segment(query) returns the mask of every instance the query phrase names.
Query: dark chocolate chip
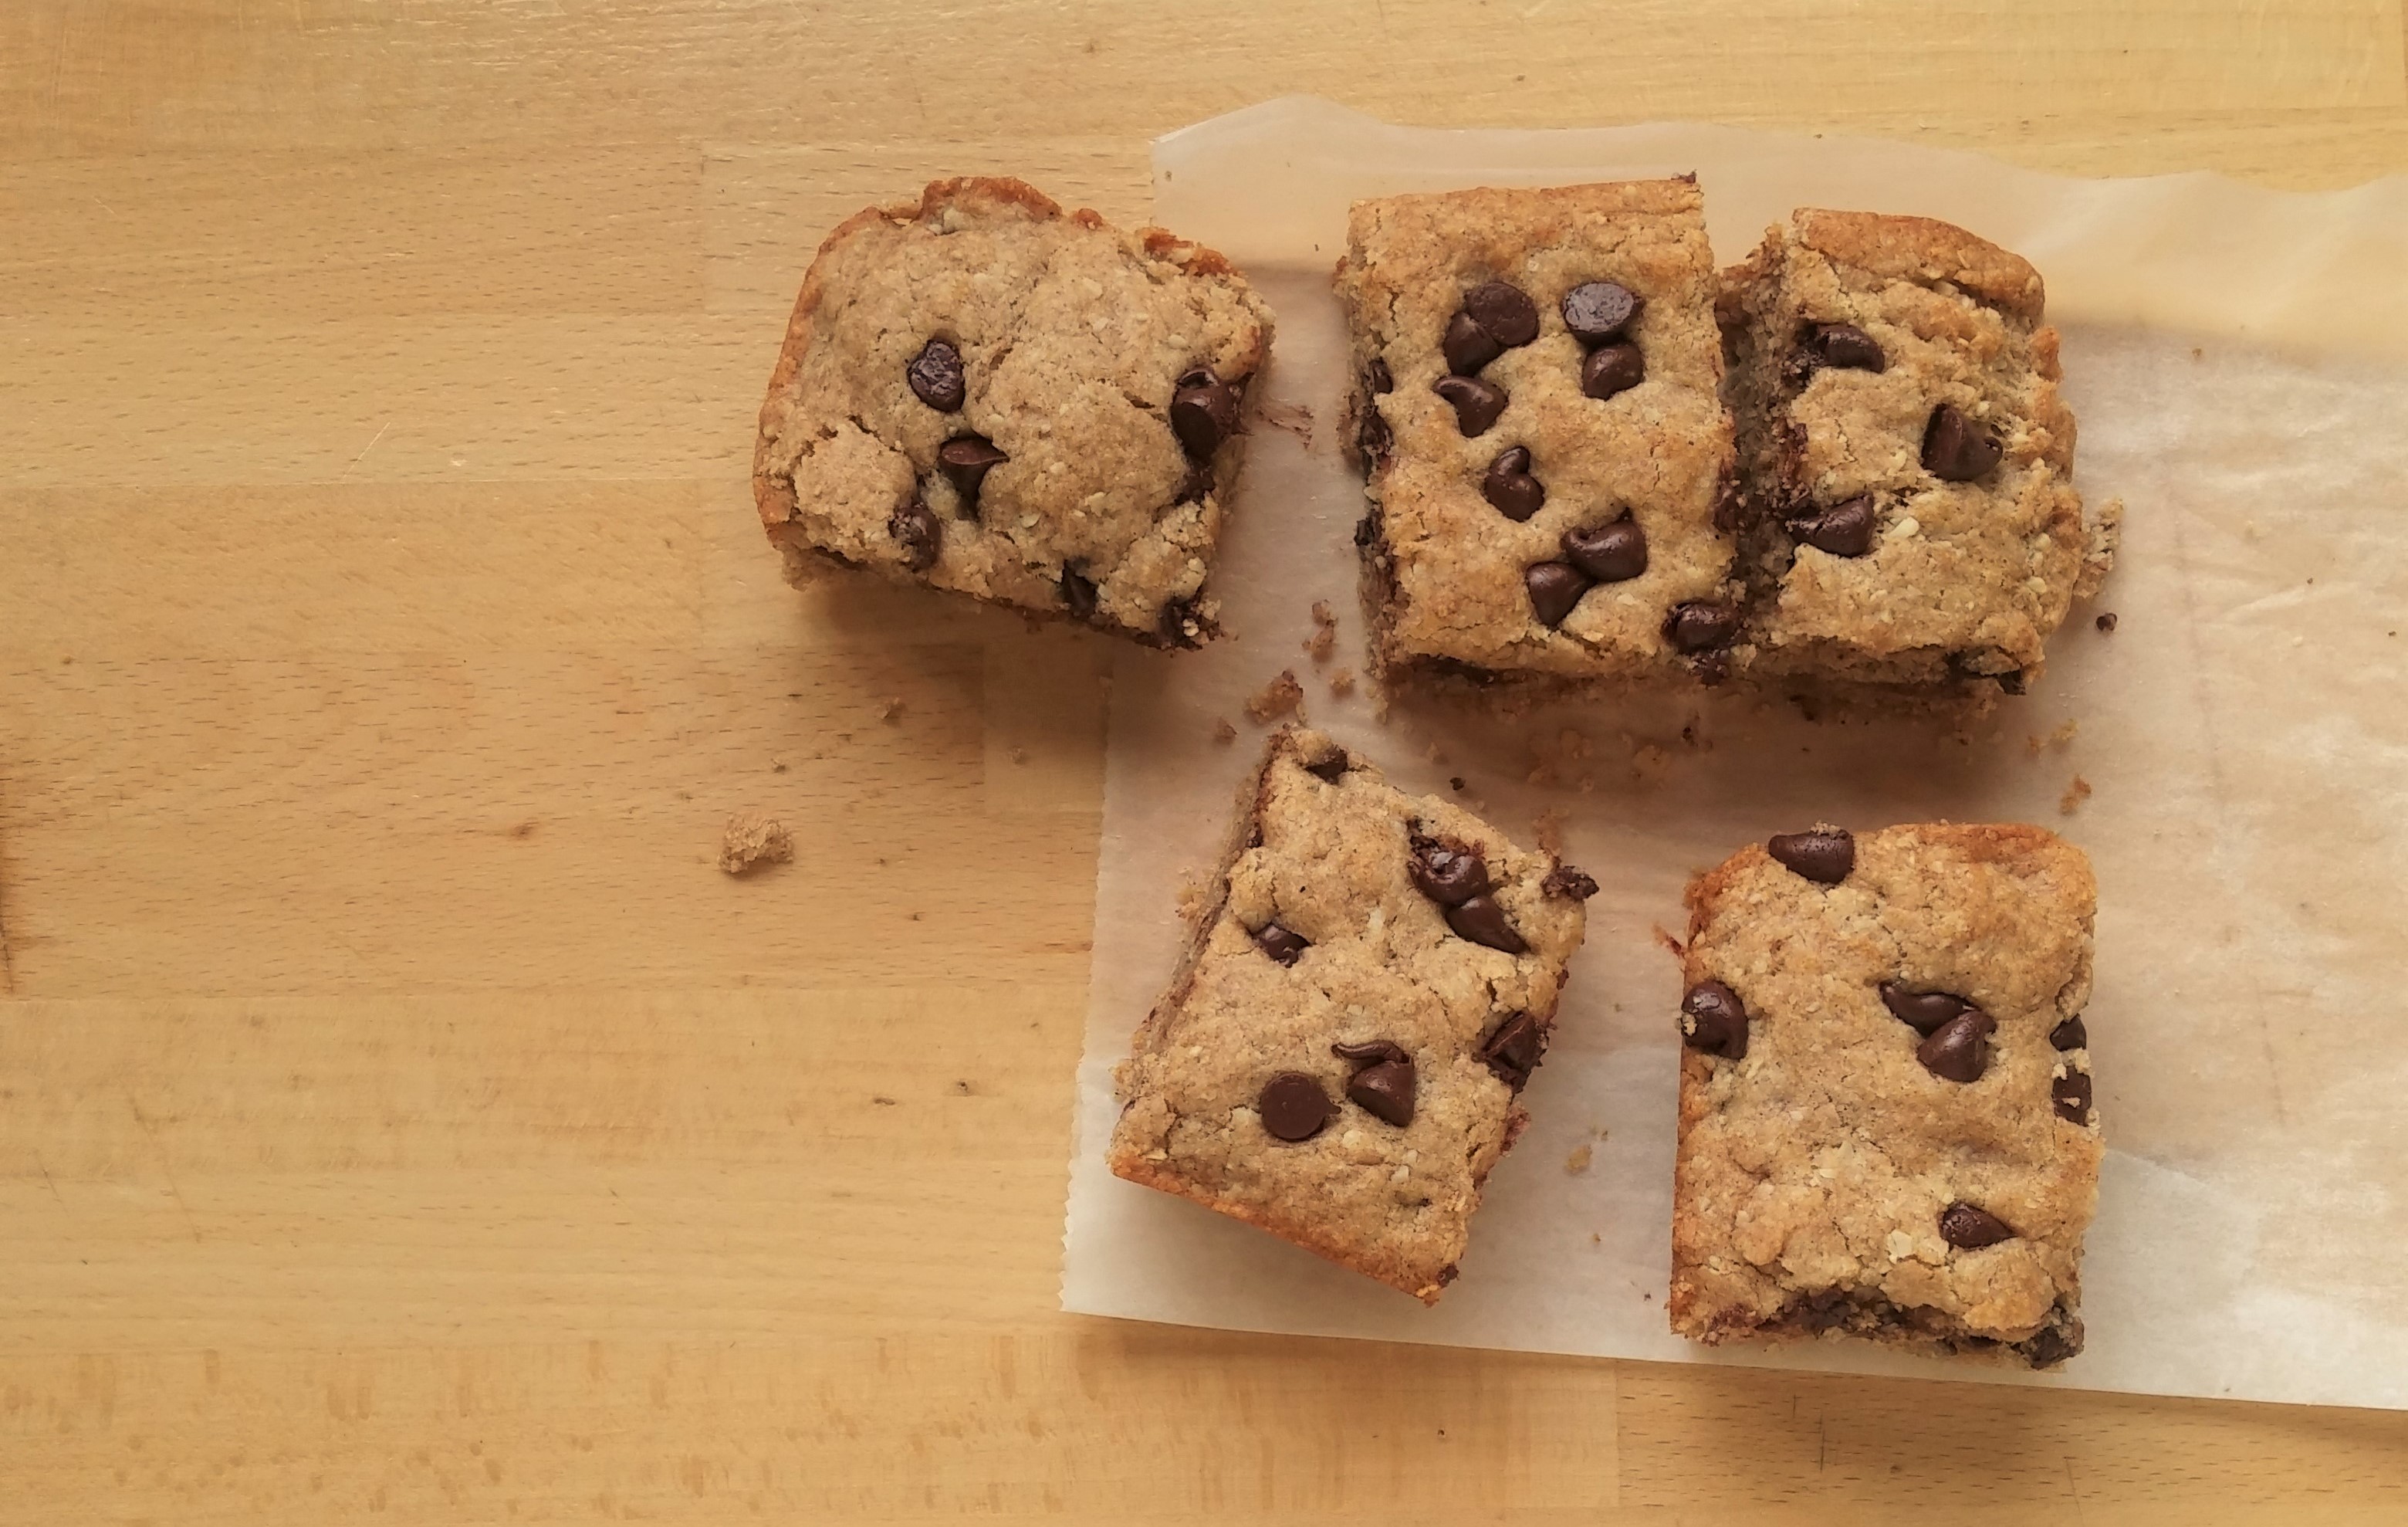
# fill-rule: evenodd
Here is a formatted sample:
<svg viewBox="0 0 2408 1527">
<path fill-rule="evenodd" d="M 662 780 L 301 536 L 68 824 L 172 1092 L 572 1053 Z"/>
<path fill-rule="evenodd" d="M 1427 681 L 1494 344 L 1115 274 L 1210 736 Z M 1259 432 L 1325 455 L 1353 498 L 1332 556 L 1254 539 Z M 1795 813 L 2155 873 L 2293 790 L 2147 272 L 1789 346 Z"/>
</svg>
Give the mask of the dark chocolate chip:
<svg viewBox="0 0 2408 1527">
<path fill-rule="evenodd" d="M 1966 1249 L 1977 1249 L 2016 1237 L 2016 1232 L 2002 1221 L 1981 1208 L 1964 1203 L 1956 1203 L 1947 1206 L 1939 1217 L 1939 1232 L 1950 1245 Z"/>
<path fill-rule="evenodd" d="M 1511 926 L 1500 905 L 1490 896 L 1484 893 L 1454 905 L 1442 907 L 1443 917 L 1454 931 L 1467 940 L 1512 955 L 1524 954 L 1527 946 Z"/>
<path fill-rule="evenodd" d="M 1077 570 L 1066 566 L 1060 579 L 1059 589 L 1066 607 L 1073 618 L 1082 622 L 1091 621 L 1097 612 L 1097 593 L 1096 584 Z"/>
<path fill-rule="evenodd" d="M 1720 483 L 1712 519 L 1713 527 L 1720 534 L 1735 535 L 1740 526 L 1745 499 L 1736 475 L 1726 475 Z"/>
<path fill-rule="evenodd" d="M 1351 760 L 1348 755 L 1341 749 L 1324 758 L 1303 765 L 1306 771 L 1334 785 L 1351 768 Z"/>
<path fill-rule="evenodd" d="M 2027 680 L 2024 672 L 2018 669 L 1992 675 L 2001 691 L 2009 696 L 2021 696 L 2027 692 Z"/>
<path fill-rule="evenodd" d="M 2051 1101 L 2057 1116 L 2079 1126 L 2088 1123 L 2092 1105 L 2092 1082 L 2086 1073 L 2070 1069 L 2064 1075 L 2053 1081 Z"/>
<path fill-rule="evenodd" d="M 2094 621 L 2095 627 L 2103 634 L 2114 631 L 2118 622 L 2118 617 L 2114 612 L 2100 613 Z"/>
<path fill-rule="evenodd" d="M 1391 372 L 1383 358 L 1374 356 L 1370 361 L 1366 370 L 1367 385 L 1369 391 L 1374 394 L 1385 394 L 1393 390 L 1394 383 Z"/>
<path fill-rule="evenodd" d="M 1573 287 L 1561 298 L 1560 310 L 1567 328 L 1584 345 L 1598 346 L 1620 337 L 1640 310 L 1641 299 L 1626 288 L 1612 281 L 1593 281 Z"/>
<path fill-rule="evenodd" d="M 1374 505 L 1368 509 L 1363 518 L 1357 522 L 1353 534 L 1353 542 L 1358 550 L 1370 548 L 1380 540 L 1382 529 L 1382 520 L 1378 506 Z"/>
<path fill-rule="evenodd" d="M 1885 356 L 1877 341 L 1858 326 L 1845 324 L 1813 324 L 1809 331 L 1808 345 L 1822 365 L 1829 367 L 1863 369 L 1878 373 L 1885 370 Z"/>
<path fill-rule="evenodd" d="M 1541 1059 L 1546 1044 L 1546 1033 L 1529 1014 L 1519 1012 L 1508 1016 L 1484 1041 L 1478 1053 L 1480 1059 L 1515 1091 L 1520 1090 Z"/>
<path fill-rule="evenodd" d="M 1837 556 L 1853 558 L 1866 555 L 1872 543 L 1875 525 L 1874 502 L 1870 495 L 1860 495 L 1816 512 L 1790 521 L 1790 532 L 1797 540 Z"/>
<path fill-rule="evenodd" d="M 1971 1083 L 1982 1077 L 1988 1062 L 1985 1041 L 1996 1027 L 1995 1020 L 1977 1008 L 1969 1009 L 1943 1024 L 1921 1042 L 1916 1050 L 1917 1060 L 1933 1075 L 1960 1083 Z"/>
<path fill-rule="evenodd" d="M 1199 615 L 1196 597 L 1170 599 L 1163 606 L 1157 620 L 1157 631 L 1173 647 L 1188 649 L 1198 647 L 1211 629 L 1207 622 Z"/>
<path fill-rule="evenodd" d="M 1293 965 L 1304 950 L 1311 946 L 1309 941 L 1276 922 L 1268 922 L 1253 934 L 1254 942 L 1262 952 L 1282 965 Z"/>
<path fill-rule="evenodd" d="M 1774 835 L 1767 841 L 1767 851 L 1773 858 L 1804 878 L 1823 885 L 1835 885 L 1845 879 L 1855 864 L 1855 845 L 1852 834 L 1843 829 L 1816 829 L 1804 832 Z"/>
<path fill-rule="evenodd" d="M 1546 561 L 1526 568 L 1525 581 L 1536 619 L 1551 629 L 1558 626 L 1571 612 L 1591 584 L 1591 581 L 1574 566 L 1562 561 Z"/>
<path fill-rule="evenodd" d="M 1460 376 L 1472 376 L 1503 353 L 1504 346 L 1467 312 L 1459 311 L 1453 316 L 1441 337 L 1441 351 L 1451 373 Z"/>
<path fill-rule="evenodd" d="M 1414 1115 L 1416 1074 L 1413 1061 L 1391 1044 L 1386 1048 L 1397 1053 L 1397 1059 L 1383 1059 L 1355 1072 L 1345 1086 L 1347 1098 L 1383 1121 L 1400 1128 L 1410 1124 Z M 1333 1046 L 1342 1053 L 1361 1046 Z M 1345 1055 L 1346 1059 L 1362 1059 L 1354 1055 Z"/>
<path fill-rule="evenodd" d="M 937 562 L 942 540 L 941 526 L 933 511 L 917 494 L 907 503 L 897 508 L 890 517 L 888 530 L 900 547 L 905 567 L 912 570 L 924 570 Z"/>
<path fill-rule="evenodd" d="M 1663 624 L 1663 636 L 1682 654 L 1695 655 L 1724 647 L 1736 638 L 1739 624 L 1736 612 L 1727 605 L 1710 601 L 1690 601 L 1675 606 Z"/>
<path fill-rule="evenodd" d="M 958 351 L 947 341 L 931 339 L 906 367 L 907 382 L 914 395 L 926 405 L 942 412 L 955 411 L 963 407 L 966 397 L 965 367 Z"/>
<path fill-rule="evenodd" d="M 1463 310 L 1502 347 L 1512 348 L 1529 344 L 1539 334 L 1539 312 L 1531 298 L 1520 289 L 1507 282 L 1494 280 L 1471 290 L 1464 299 Z"/>
<path fill-rule="evenodd" d="M 1952 404 L 1942 404 L 1930 415 L 1922 447 L 1922 465 L 1935 476 L 1949 482 L 1968 482 L 1978 479 L 1999 464 L 2003 451 L 1998 439 Z"/>
<path fill-rule="evenodd" d="M 1893 1015 L 1923 1034 L 1929 1035 L 1949 1021 L 1972 1009 L 1972 1004 L 1961 997 L 1942 991 L 1915 991 L 1899 982 L 1883 982 L 1879 987 L 1881 999 Z"/>
<path fill-rule="evenodd" d="M 1589 353 L 1582 366 L 1582 390 L 1588 397 L 1605 399 L 1636 386 L 1645 379 L 1644 358 L 1636 344 L 1625 340 L 1602 346 Z"/>
<path fill-rule="evenodd" d="M 968 510 L 976 504 L 984 477 L 992 468 L 1008 460 L 1008 455 L 984 438 L 977 435 L 967 435 L 948 440 L 939 446 L 937 454 L 937 467 L 953 485 Z"/>
<path fill-rule="evenodd" d="M 1443 906 L 1458 905 L 1492 888 L 1483 856 L 1434 839 L 1416 838 L 1407 865 L 1410 881 L 1426 896 Z"/>
<path fill-rule="evenodd" d="M 2081 1351 L 2078 1325 L 2075 1334 L 2070 1334 L 2053 1324 L 2014 1347 L 2034 1369 L 2053 1368 Z"/>
<path fill-rule="evenodd" d="M 1527 522 L 1544 503 L 1545 488 L 1530 471 L 1532 457 L 1526 447 L 1515 446 L 1501 452 L 1491 463 L 1482 482 L 1483 496 L 1498 510 L 1514 522 Z"/>
<path fill-rule="evenodd" d="M 1174 499 L 1175 503 L 1197 502 L 1209 496 L 1213 487 L 1213 475 L 1209 463 L 1199 462 L 1192 464 Z"/>
<path fill-rule="evenodd" d="M 1594 878 L 1575 867 L 1559 864 L 1542 879 L 1541 889 L 1545 895 L 1585 900 L 1598 893 L 1598 886 Z"/>
<path fill-rule="evenodd" d="M 2053 1047 L 2060 1051 L 2086 1048 L 2087 1044 L 2086 1028 L 2081 1016 L 2077 1015 L 2065 1019 L 2052 1029 L 2048 1038 Z"/>
<path fill-rule="evenodd" d="M 1746 1053 L 1749 1016 L 1741 999 L 1727 985 L 1716 980 L 1706 980 L 1690 988 L 1683 998 L 1681 1026 L 1685 1045 L 1702 1052 L 1735 1059 L 1742 1059 Z"/>
<path fill-rule="evenodd" d="M 1635 578 L 1645 572 L 1649 564 L 1648 544 L 1643 531 L 1627 512 L 1624 517 L 1599 527 L 1576 527 L 1564 533 L 1559 542 L 1567 558 L 1584 574 L 1598 582 L 1612 583 Z"/>
<path fill-rule="evenodd" d="M 1319 1080 L 1304 1073 L 1285 1072 L 1275 1074 L 1263 1087 L 1257 1098 L 1257 1111 L 1268 1132 L 1279 1140 L 1294 1143 L 1309 1139 L 1323 1131 L 1337 1112 Z"/>
<path fill-rule="evenodd" d="M 1374 399 L 1374 396 L 1391 391 L 1393 385 L 1369 386 L 1370 379 L 1367 378 L 1367 390 L 1357 397 L 1355 447 L 1362 469 L 1371 471 L 1387 459 L 1392 448 L 1392 434 Z M 1381 380 L 1385 380 L 1385 367 L 1374 361 L 1380 367 Z"/>
<path fill-rule="evenodd" d="M 1433 390 L 1452 405 L 1456 414 L 1460 433 L 1467 438 L 1474 438 L 1484 433 L 1494 425 L 1507 405 L 1508 396 L 1503 390 L 1475 378 L 1455 375 L 1442 378 L 1434 384 Z"/>
<path fill-rule="evenodd" d="M 1237 389 L 1219 380 L 1211 370 L 1198 368 L 1179 378 L 1169 410 L 1169 423 L 1186 454 L 1193 458 L 1208 458 L 1237 427 L 1240 399 Z"/>
</svg>

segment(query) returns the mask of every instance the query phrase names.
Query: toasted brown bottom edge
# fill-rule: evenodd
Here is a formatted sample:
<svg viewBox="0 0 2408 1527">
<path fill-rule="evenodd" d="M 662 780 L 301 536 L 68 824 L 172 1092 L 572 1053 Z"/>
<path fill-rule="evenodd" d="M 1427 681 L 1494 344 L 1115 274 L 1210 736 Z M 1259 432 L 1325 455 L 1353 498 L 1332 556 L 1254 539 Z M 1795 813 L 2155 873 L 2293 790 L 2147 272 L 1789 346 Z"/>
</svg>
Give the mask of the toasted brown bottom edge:
<svg viewBox="0 0 2408 1527">
<path fill-rule="evenodd" d="M 2052 1308 L 2046 1322 L 2032 1335 L 2012 1343 L 1962 1330 L 1942 1313 L 1928 1306 L 1904 1306 L 1877 1296 L 1842 1290 L 1828 1290 L 1798 1299 L 1770 1319 L 1751 1327 L 1723 1330 L 1713 1340 L 1816 1337 L 1834 1331 L 1882 1344 L 1953 1355 L 1985 1358 L 2036 1370 L 2053 1369 L 2082 1351 L 2086 1330 L 2077 1311 L 2062 1302 Z"/>
</svg>

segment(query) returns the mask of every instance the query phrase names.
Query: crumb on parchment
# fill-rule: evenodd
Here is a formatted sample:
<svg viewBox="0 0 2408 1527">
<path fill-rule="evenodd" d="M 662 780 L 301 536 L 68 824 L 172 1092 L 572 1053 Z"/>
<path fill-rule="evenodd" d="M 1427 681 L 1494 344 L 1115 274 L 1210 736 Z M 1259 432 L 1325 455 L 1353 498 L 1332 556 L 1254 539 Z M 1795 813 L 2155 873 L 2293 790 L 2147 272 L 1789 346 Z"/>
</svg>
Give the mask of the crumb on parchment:
<svg viewBox="0 0 2408 1527">
<path fill-rule="evenodd" d="M 1328 676 L 1326 682 L 1329 691 L 1333 696 L 1341 697 L 1351 694 L 1355 686 L 1355 676 L 1352 668 L 1341 668 L 1332 671 Z"/>
<path fill-rule="evenodd" d="M 1214 717 L 1212 738 L 1216 743 L 1225 745 L 1234 742 L 1240 735 L 1236 727 L 1225 717 Z"/>
<path fill-rule="evenodd" d="M 720 870 L 732 876 L 742 876 L 762 864 L 789 862 L 795 855 L 790 831 L 781 820 L 755 813 L 740 813 L 730 816 L 724 828 L 718 862 Z"/>
<path fill-rule="evenodd" d="M 2072 815 L 2093 793 L 2092 785 L 2082 775 L 2075 774 L 2060 798 L 2058 807 L 2061 814 Z"/>
<path fill-rule="evenodd" d="M 1337 618 L 1329 602 L 1324 599 L 1314 601 L 1311 607 L 1311 615 L 1315 627 L 1313 633 L 1302 644 L 1302 649 L 1307 652 L 1316 666 L 1327 662 L 1334 650 L 1337 627 Z"/>
<path fill-rule="evenodd" d="M 1283 670 L 1245 702 L 1245 712 L 1257 724 L 1267 723 L 1280 716 L 1292 714 L 1302 720 L 1302 688 L 1292 670 Z"/>
<path fill-rule="evenodd" d="M 2061 751 L 2071 743 L 2078 733 L 2078 721 L 2068 719 L 2044 737 L 2035 734 L 2027 735 L 2026 744 L 2028 756 L 2037 759 L 2044 750 Z"/>
</svg>

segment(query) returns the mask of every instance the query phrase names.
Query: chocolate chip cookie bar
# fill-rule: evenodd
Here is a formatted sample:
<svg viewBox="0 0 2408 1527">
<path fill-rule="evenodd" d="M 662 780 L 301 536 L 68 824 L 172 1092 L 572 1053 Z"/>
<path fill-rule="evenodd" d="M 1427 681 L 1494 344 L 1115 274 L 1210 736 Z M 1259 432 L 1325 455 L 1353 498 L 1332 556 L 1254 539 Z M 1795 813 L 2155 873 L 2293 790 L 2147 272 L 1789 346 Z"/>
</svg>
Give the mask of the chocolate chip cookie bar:
<svg viewBox="0 0 2408 1527">
<path fill-rule="evenodd" d="M 1394 789 L 1369 763 L 1315 731 L 1283 729 L 1240 793 L 1234 833 L 1206 908 L 1168 990 L 1142 1025 L 1117 1078 L 1124 1107 L 1107 1156 L 1117 1176 L 1197 1202 L 1433 1304 L 1455 1276 L 1484 1180 L 1526 1121 L 1518 1095 L 1546 1049 L 1569 959 L 1581 943 L 1593 880 L 1545 854 L 1523 850 L 1457 806 Z"/>
<path fill-rule="evenodd" d="M 1355 378 L 1350 435 L 1368 483 L 1369 510 L 1357 531 L 1374 664 L 1384 679 L 1455 674 L 1479 681 L 1639 679 L 1687 670 L 1712 681 L 1727 672 L 1740 634 L 1734 581 L 1733 425 L 1723 402 L 1715 277 L 1698 187 L 1688 179 L 1399 196 L 1355 203 L 1336 285 L 1348 313 Z"/>
<path fill-rule="evenodd" d="M 2082 1014 L 2091 987 L 2094 881 L 2085 855 L 2044 830 L 2024 826 L 1917 825 L 1854 836 L 1826 826 L 1748 847 L 1690 885 L 1670 1314 L 1672 1330 L 1700 1341 L 1840 1333 L 1924 1350 L 1985 1354 L 2034 1368 L 2053 1367 L 2082 1349 L 2078 1268 L 2101 1156 Z"/>
<path fill-rule="evenodd" d="M 1744 481 L 1742 568 L 1748 583 L 1755 677 L 1973 699 L 2020 693 L 2042 668 L 2043 643 L 2064 618 L 2091 546 L 2071 475 L 2075 424 L 2058 396 L 2058 334 L 2043 323 L 2043 281 L 2025 260 L 1950 224 L 1919 218 L 1803 209 L 1727 275 L 1722 311 Z"/>
<path fill-rule="evenodd" d="M 1124 234 L 1087 210 L 1069 212 L 1017 180 L 974 179 L 934 181 L 917 201 L 862 211 L 829 236 L 806 276 L 762 412 L 752 479 L 759 513 L 796 583 L 831 565 L 866 569 L 1046 617 L 1083 623 L 1155 646 L 1193 647 L 1217 634 L 1216 603 L 1207 590 L 1229 487 L 1239 465 L 1241 394 L 1265 361 L 1272 327 L 1268 310 L 1220 255 L 1154 228 Z"/>
</svg>

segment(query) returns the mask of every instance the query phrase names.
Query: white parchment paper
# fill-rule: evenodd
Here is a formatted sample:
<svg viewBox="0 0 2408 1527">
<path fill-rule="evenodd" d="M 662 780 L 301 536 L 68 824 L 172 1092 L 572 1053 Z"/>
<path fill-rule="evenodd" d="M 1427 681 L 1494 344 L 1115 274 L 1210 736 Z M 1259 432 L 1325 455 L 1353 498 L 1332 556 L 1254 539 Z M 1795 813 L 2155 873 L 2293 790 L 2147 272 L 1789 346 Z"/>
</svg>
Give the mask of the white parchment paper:
<svg viewBox="0 0 2408 1527">
<path fill-rule="evenodd" d="M 1247 1330 L 2311 1403 L 2408 1407 L 2408 181 L 2317 195 L 2270 193 L 2203 176 L 2083 182 L 1910 146 L 1681 125 L 1550 133 L 1394 129 L 1317 100 L 1274 101 L 1174 135 L 1156 145 L 1156 220 L 1240 260 L 1279 313 L 1278 341 L 1217 585 L 1237 640 L 1195 655 L 1126 655 L 1115 671 L 1092 987 L 1066 1241 L 1064 1307 L 1076 1312 Z M 1362 491 L 1337 449 L 1345 341 L 1327 280 L 1352 198 L 1401 190 L 1629 178 L 1698 173 L 1719 256 L 1728 262 L 1799 204 L 1945 217 L 2028 254 L 2045 274 L 2081 433 L 2076 480 L 2093 504 L 2119 495 L 2128 507 L 2119 569 L 2055 639 L 2046 677 L 1967 739 L 1904 723 L 1829 725 L 1731 699 L 1568 703 L 1504 721 L 1471 710 L 1334 697 L 1326 677 L 1361 664 L 1352 532 Z M 2101 886 L 2090 1053 L 2109 1152 L 2085 1271 L 2088 1350 L 2054 1376 L 1899 1356 L 1845 1341 L 1705 1350 L 1665 1329 L 1679 972 L 1657 930 L 1681 931 L 1683 883 L 1746 841 L 1824 818 L 1859 828 L 1933 818 L 2036 821 L 2086 848 Z M 1526 842 L 1541 812 L 1560 811 L 1567 855 L 1601 882 L 1549 1058 L 1525 1095 L 1535 1122 L 1492 1178 L 1459 1279 L 1435 1311 L 1236 1222 L 1111 1177 L 1100 1156 L 1117 1111 L 1109 1073 L 1170 971 L 1182 937 L 1175 893 L 1210 869 L 1235 786 L 1259 744 L 1241 702 L 1282 667 L 1305 680 L 1310 715 L 1410 787 L 1460 795 Z M 1340 612 L 1339 651 L 1320 667 L 1301 650 L 1315 598 Z M 1246 735 L 1216 744 L 1218 717 Z"/>
</svg>

